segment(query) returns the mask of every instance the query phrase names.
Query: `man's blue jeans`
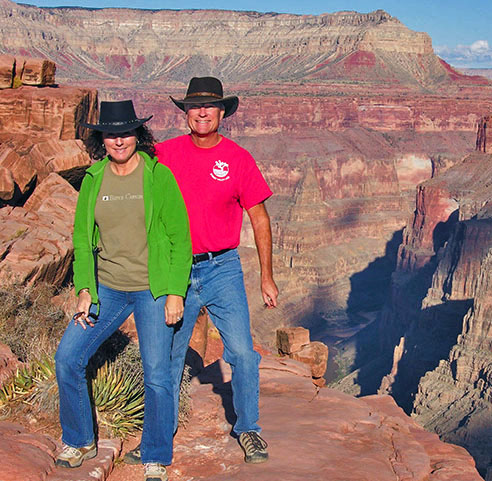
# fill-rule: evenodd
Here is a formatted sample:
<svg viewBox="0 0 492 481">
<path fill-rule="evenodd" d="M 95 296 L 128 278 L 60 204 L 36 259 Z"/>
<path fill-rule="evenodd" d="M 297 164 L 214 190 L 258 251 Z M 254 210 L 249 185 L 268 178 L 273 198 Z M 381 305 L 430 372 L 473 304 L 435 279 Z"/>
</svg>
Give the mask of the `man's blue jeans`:
<svg viewBox="0 0 492 481">
<path fill-rule="evenodd" d="M 217 257 L 194 264 L 191 271 L 191 282 L 187 293 L 182 323 L 177 324 L 172 350 L 172 370 L 175 383 L 175 400 L 178 407 L 179 389 L 186 353 L 196 319 L 202 306 L 207 307 L 209 315 L 220 334 L 224 345 L 224 360 L 232 366 L 232 388 L 234 409 L 237 417 L 233 430 L 236 434 L 249 431 L 261 431 L 258 425 L 259 413 L 258 405 L 259 399 L 259 369 L 260 355 L 254 350 L 250 327 L 249 313 L 240 260 L 236 248 Z M 174 426 L 177 427 L 177 415 Z"/>
<path fill-rule="evenodd" d="M 89 360 L 100 346 L 122 323 L 133 311 L 137 330 L 144 372 L 145 398 L 144 424 L 141 445 L 142 463 L 154 462 L 166 465 L 171 465 L 173 429 L 175 415 L 174 410 L 173 385 L 171 376 L 170 355 L 174 328 L 166 325 L 164 311 L 166 296 L 154 299 L 149 290 L 133 292 L 120 291 L 99 285 L 100 310 L 93 328 L 88 326 L 86 330 L 71 321 L 64 334 L 57 351 L 55 358 L 60 401 L 60 420 L 63 432 L 62 439 L 65 444 L 74 447 L 81 447 L 91 444 L 94 439 L 93 418 L 86 377 L 86 367 Z M 96 312 L 96 306 L 92 305 L 91 311 Z"/>
</svg>

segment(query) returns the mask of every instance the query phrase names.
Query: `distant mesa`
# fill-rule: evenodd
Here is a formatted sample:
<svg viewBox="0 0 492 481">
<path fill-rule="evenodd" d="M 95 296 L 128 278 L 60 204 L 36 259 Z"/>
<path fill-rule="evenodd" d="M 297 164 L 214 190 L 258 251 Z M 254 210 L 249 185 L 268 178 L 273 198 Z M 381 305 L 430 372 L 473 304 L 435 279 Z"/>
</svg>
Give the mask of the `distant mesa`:
<svg viewBox="0 0 492 481">
<path fill-rule="evenodd" d="M 382 9 L 369 13 L 341 12 L 316 16 L 232 11 L 188 10 L 138 10 L 138 14 L 129 16 L 127 9 L 41 8 L 16 4 L 5 0 L 0 5 L 4 20 L 0 34 L 0 53 L 48 58 L 58 65 L 60 78 L 74 80 L 91 80 L 143 82 L 155 85 L 164 82 L 187 82 L 190 73 L 219 73 L 226 82 L 310 82 L 341 82 L 363 86 L 378 84 L 416 89 L 435 89 L 454 82 L 467 83 L 474 81 L 442 64 L 434 53 L 430 37 L 425 33 L 412 31 Z"/>
</svg>

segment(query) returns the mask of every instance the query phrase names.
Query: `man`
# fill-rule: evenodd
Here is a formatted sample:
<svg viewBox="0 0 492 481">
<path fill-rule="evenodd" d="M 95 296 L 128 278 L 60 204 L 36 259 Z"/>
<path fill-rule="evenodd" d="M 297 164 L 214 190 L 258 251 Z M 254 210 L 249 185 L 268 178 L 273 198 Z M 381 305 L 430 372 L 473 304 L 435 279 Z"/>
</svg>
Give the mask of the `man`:
<svg viewBox="0 0 492 481">
<path fill-rule="evenodd" d="M 273 278 L 272 267 L 272 242 L 270 220 L 263 201 L 272 195 L 251 154 L 217 132 L 222 119 L 235 113 L 239 101 L 236 96 L 224 97 L 221 81 L 213 77 L 191 78 L 185 98 L 181 100 L 171 99 L 185 113 L 190 133 L 156 145 L 156 153 L 160 161 L 169 167 L 175 176 L 184 198 L 188 210 L 194 255 L 190 283 L 186 298 L 182 323 L 176 330 L 172 353 L 172 368 L 175 381 L 176 409 L 186 352 L 196 319 L 202 306 L 207 307 L 209 315 L 220 333 L 224 346 L 224 359 L 231 365 L 233 402 L 237 420 L 233 429 L 245 454 L 245 462 L 258 463 L 268 460 L 267 445 L 260 435 L 258 402 L 259 398 L 259 354 L 253 349 L 248 308 L 240 260 L 236 249 L 239 245 L 243 211 L 245 208 L 252 223 L 260 264 L 262 297 L 267 308 L 277 307 L 278 290 Z"/>
</svg>

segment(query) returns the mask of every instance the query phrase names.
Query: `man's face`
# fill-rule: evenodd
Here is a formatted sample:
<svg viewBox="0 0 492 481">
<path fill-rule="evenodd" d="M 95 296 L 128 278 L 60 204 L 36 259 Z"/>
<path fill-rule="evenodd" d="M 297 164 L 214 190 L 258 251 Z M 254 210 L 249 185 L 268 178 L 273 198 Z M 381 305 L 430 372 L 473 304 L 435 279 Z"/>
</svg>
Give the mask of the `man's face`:
<svg viewBox="0 0 492 481">
<path fill-rule="evenodd" d="M 220 122 L 223 118 L 225 111 L 213 104 L 193 104 L 186 107 L 187 123 L 192 133 L 201 137 L 205 137 L 216 132 L 218 129 Z"/>
</svg>

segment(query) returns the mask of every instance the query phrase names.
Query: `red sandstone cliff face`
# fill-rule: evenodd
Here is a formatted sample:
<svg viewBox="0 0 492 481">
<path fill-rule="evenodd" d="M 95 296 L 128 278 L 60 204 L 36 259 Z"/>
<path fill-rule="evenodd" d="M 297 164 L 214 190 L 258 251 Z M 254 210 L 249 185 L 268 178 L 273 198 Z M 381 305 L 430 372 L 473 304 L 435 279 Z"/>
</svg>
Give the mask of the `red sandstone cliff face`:
<svg viewBox="0 0 492 481">
<path fill-rule="evenodd" d="M 434 56 L 429 35 L 419 32 L 413 32 L 382 10 L 369 13 L 343 12 L 313 16 L 249 12 L 184 10 L 180 11 L 133 11 L 126 9 L 39 8 L 6 2 L 0 5 L 2 25 L 0 44 L 3 52 L 48 57 L 57 63 L 60 78 L 98 78 L 105 81 L 124 79 L 140 82 L 187 81 L 191 72 L 219 73 L 227 82 L 301 81 L 364 81 L 377 84 L 384 83 L 394 86 L 407 85 L 412 89 L 431 88 L 459 83 L 464 85 L 488 83 L 484 78 L 462 76 Z"/>
<path fill-rule="evenodd" d="M 0 90 L 0 167 L 3 174 L 0 178 L 0 215 L 2 226 L 0 237 L 0 277 L 3 283 L 44 281 L 60 285 L 65 281 L 71 266 L 73 250 L 71 236 L 77 193 L 72 184 L 77 186 L 85 167 L 91 162 L 80 140 L 76 140 L 82 132 L 79 124 L 80 120 L 93 119 L 97 111 L 97 94 L 94 90 L 72 87 L 23 87 Z"/>
<path fill-rule="evenodd" d="M 383 379 L 380 392 L 390 392 L 399 403 L 415 414 L 417 420 L 446 439 L 464 446 L 473 454 L 484 474 L 490 461 L 490 437 L 484 427 L 492 423 L 491 372 L 491 313 L 492 285 L 491 280 L 492 228 L 492 156 L 477 152 L 439 176 L 420 185 L 417 194 L 417 208 L 412 225 L 406 227 L 399 253 L 398 266 L 393 276 L 392 297 L 383 314 L 380 333 L 387 347 L 396 346 L 391 374 Z"/>
</svg>

